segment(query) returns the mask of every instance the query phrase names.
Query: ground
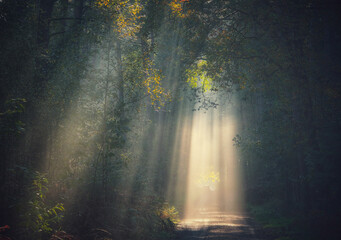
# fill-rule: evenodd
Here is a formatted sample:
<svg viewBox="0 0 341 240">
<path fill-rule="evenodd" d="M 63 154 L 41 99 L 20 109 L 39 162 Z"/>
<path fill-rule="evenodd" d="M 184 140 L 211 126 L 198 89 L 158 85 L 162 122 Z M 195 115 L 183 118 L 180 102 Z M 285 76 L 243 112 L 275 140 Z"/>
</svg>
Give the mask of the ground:
<svg viewBox="0 0 341 240">
<path fill-rule="evenodd" d="M 260 240 L 256 233 L 256 227 L 251 218 L 244 214 L 240 214 L 224 212 L 220 211 L 204 210 L 200 210 L 191 218 L 187 218 L 182 220 L 178 228 L 176 239 L 185 240 L 203 239 L 222 240 Z"/>
</svg>

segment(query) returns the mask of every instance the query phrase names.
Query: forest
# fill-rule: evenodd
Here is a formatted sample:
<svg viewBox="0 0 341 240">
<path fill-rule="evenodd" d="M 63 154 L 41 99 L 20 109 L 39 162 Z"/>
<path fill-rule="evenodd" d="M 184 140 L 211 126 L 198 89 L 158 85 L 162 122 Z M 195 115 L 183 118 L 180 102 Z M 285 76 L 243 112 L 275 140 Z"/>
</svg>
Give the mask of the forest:
<svg viewBox="0 0 341 240">
<path fill-rule="evenodd" d="M 337 0 L 0 0 L 0 240 L 169 240 L 173 239 L 296 240 L 341 240 L 341 2 Z"/>
</svg>

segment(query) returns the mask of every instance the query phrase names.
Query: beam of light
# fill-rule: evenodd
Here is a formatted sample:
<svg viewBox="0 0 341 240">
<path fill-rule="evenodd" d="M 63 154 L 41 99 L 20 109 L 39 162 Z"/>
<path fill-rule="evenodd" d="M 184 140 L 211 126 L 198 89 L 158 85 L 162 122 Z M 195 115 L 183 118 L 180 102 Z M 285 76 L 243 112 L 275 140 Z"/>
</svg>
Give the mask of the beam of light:
<svg viewBox="0 0 341 240">
<path fill-rule="evenodd" d="M 175 132 L 174 143 L 172 153 L 169 178 L 167 198 L 171 203 L 175 204 L 182 214 L 184 210 L 186 190 L 186 184 L 183 184 L 186 182 L 188 165 L 189 161 L 188 161 L 190 154 L 189 150 L 191 145 L 192 125 L 192 115 L 191 110 L 184 101 L 180 101 L 179 114 L 177 119 Z"/>
<path fill-rule="evenodd" d="M 237 125 L 231 107 L 221 105 L 216 109 L 212 109 L 196 111 L 187 111 L 187 115 L 178 117 L 180 119 L 175 141 L 179 144 L 174 146 L 174 158 L 178 159 L 177 163 L 178 169 L 173 171 L 180 175 L 186 172 L 186 178 L 182 178 L 178 176 L 178 180 L 175 186 L 175 194 L 182 196 L 183 206 L 183 222 L 191 222 L 191 219 L 200 219 L 204 222 L 207 220 L 203 214 L 213 212 L 222 213 L 241 213 L 243 209 L 242 195 L 239 168 L 239 164 L 235 148 L 232 140 L 236 133 Z"/>
</svg>

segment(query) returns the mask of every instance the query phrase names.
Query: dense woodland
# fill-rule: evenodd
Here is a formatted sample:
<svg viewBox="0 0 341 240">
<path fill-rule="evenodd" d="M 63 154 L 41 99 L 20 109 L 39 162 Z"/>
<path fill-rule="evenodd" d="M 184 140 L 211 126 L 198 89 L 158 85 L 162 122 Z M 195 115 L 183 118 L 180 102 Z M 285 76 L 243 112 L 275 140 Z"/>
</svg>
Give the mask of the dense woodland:
<svg viewBox="0 0 341 240">
<path fill-rule="evenodd" d="M 340 2 L 335 0 L 136 0 L 0 0 L 0 238 L 7 239 L 172 239 L 182 212 L 182 205 L 169 198 L 170 166 L 176 130 L 183 102 L 192 107 L 189 111 L 215 108 L 218 103 L 207 97 L 207 92 L 212 92 L 222 101 L 235 106 L 239 125 L 238 133 L 232 140 L 238 150 L 242 172 L 246 211 L 264 228 L 263 239 L 340 239 L 341 218 L 341 116 L 340 105 L 341 95 Z"/>
</svg>

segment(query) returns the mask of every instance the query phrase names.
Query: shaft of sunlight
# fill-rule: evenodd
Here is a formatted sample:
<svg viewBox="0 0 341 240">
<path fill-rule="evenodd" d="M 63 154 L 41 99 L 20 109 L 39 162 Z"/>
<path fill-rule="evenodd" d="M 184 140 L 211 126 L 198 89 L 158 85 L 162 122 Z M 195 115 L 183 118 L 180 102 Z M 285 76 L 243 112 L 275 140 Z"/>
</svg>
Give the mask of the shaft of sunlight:
<svg viewBox="0 0 341 240">
<path fill-rule="evenodd" d="M 184 208 L 184 219 L 189 219 L 205 212 L 223 212 L 236 213 L 242 212 L 242 198 L 241 194 L 239 164 L 235 148 L 232 140 L 236 133 L 236 123 L 231 110 L 221 106 L 216 109 L 212 109 L 196 111 L 192 114 L 190 130 L 188 124 L 183 129 L 185 135 L 191 134 L 186 141 L 188 146 L 187 150 L 189 152 L 187 155 L 188 160 L 187 173 L 186 198 Z M 182 154 L 185 154 L 186 150 L 181 150 Z M 183 136 L 182 137 L 179 141 L 184 141 Z"/>
</svg>

